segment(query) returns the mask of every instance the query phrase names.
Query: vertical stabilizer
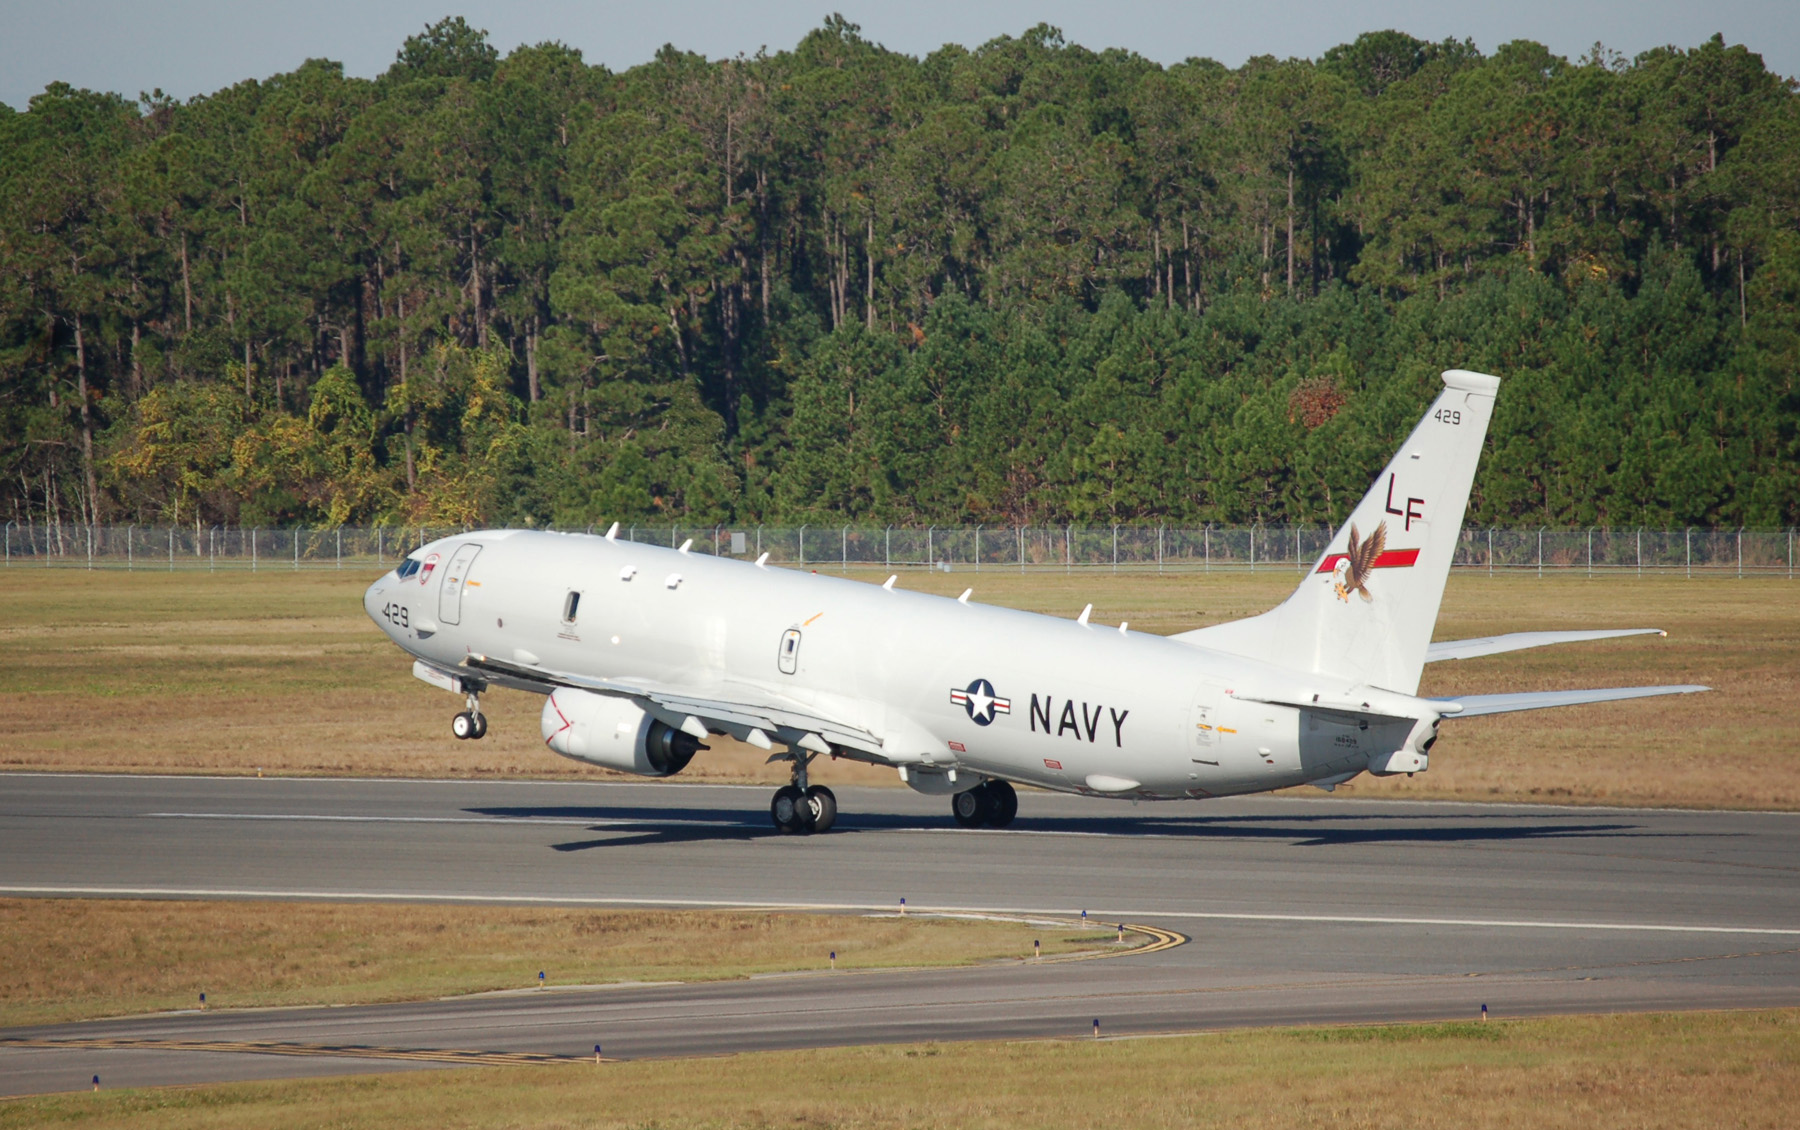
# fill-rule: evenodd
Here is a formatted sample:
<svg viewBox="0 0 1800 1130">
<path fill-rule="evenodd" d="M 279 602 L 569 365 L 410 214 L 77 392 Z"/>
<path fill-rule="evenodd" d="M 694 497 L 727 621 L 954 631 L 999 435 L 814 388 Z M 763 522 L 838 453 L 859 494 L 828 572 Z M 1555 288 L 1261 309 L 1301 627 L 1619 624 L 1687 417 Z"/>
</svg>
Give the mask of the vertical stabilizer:
<svg viewBox="0 0 1800 1130">
<path fill-rule="evenodd" d="M 1409 694 L 1416 692 L 1499 384 L 1494 376 L 1453 369 L 1442 374 L 1446 386 L 1290 598 L 1265 615 L 1176 636 L 1191 644 Z"/>
</svg>

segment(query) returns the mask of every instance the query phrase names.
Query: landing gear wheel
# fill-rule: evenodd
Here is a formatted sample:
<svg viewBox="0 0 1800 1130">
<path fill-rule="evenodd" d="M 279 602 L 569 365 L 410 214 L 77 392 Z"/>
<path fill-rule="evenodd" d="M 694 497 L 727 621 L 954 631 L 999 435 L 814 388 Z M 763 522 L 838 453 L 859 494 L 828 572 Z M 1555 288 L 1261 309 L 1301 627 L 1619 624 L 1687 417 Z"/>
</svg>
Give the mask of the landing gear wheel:
<svg viewBox="0 0 1800 1130">
<path fill-rule="evenodd" d="M 471 739 L 482 739 L 488 731 L 488 722 L 484 714 L 476 713 L 473 716 L 474 727 L 473 732 L 469 735 Z"/>
<path fill-rule="evenodd" d="M 778 831 L 784 834 L 809 834 L 813 829 L 814 823 L 812 806 L 807 803 L 801 789 L 793 785 L 787 785 L 777 790 L 771 802 L 771 819 Z"/>
<path fill-rule="evenodd" d="M 952 797 L 952 811 L 953 817 L 958 825 L 967 828 L 977 828 L 987 823 L 993 811 L 991 795 L 984 786 L 978 786 L 956 794 Z"/>
<path fill-rule="evenodd" d="M 829 830 L 835 822 L 837 811 L 837 804 L 835 796 L 829 788 L 821 785 L 808 788 L 805 792 L 803 807 L 809 808 L 812 814 L 811 831 L 817 833 L 823 833 Z"/>
<path fill-rule="evenodd" d="M 475 717 L 466 711 L 455 715 L 452 721 L 452 733 L 458 740 L 465 740 L 477 736 Z"/>
<path fill-rule="evenodd" d="M 1011 824 L 1017 813 L 1018 799 L 1014 787 L 1007 781 L 995 779 L 981 787 L 989 793 L 992 805 L 988 821 L 990 827 L 1003 828 Z"/>
</svg>

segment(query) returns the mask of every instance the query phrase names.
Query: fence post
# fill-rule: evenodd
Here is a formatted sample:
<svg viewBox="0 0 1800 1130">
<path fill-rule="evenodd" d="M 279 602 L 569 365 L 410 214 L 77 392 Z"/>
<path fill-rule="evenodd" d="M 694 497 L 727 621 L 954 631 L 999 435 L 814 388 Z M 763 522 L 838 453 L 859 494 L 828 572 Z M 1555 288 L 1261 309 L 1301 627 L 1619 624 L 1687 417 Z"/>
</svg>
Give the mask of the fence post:
<svg viewBox="0 0 1800 1130">
<path fill-rule="evenodd" d="M 891 525 L 887 525 L 884 530 L 884 568 L 891 568 Z"/>
<path fill-rule="evenodd" d="M 1490 578 L 1493 574 L 1494 561 L 1493 558 L 1493 527 L 1489 527 L 1487 534 L 1487 571 Z"/>
<path fill-rule="evenodd" d="M 1540 527 L 1537 537 L 1537 575 L 1541 580 L 1543 569 L 1543 538 L 1544 528 Z"/>
<path fill-rule="evenodd" d="M 1116 575 L 1118 568 L 1118 527 L 1115 523 L 1112 528 L 1113 571 Z"/>
<path fill-rule="evenodd" d="M 928 526 L 927 560 L 926 563 L 928 568 L 935 568 L 936 561 L 933 542 L 934 526 Z"/>
<path fill-rule="evenodd" d="M 212 527 L 208 529 L 208 557 L 209 573 L 215 571 L 216 567 L 216 539 L 217 527 Z"/>
<path fill-rule="evenodd" d="M 252 528 L 251 535 L 252 561 L 252 569 L 255 573 L 258 568 L 258 528 Z"/>
<path fill-rule="evenodd" d="M 1742 549 L 1743 529 L 1741 526 L 1736 534 L 1737 550 L 1737 574 L 1739 579 L 1742 579 L 1743 573 L 1743 558 Z"/>
<path fill-rule="evenodd" d="M 799 526 L 798 537 L 798 564 L 803 567 L 805 565 L 804 550 L 804 540 L 806 525 Z"/>
<path fill-rule="evenodd" d="M 1692 572 L 1691 553 L 1692 527 L 1688 527 L 1685 532 L 1685 570 L 1687 578 L 1691 579 Z"/>
<path fill-rule="evenodd" d="M 128 524 L 127 531 L 127 550 L 128 572 L 132 572 L 134 565 L 133 534 L 134 528 L 134 524 Z"/>
<path fill-rule="evenodd" d="M 841 572 L 847 572 L 847 532 L 849 527 L 847 525 L 842 528 L 841 535 Z"/>
<path fill-rule="evenodd" d="M 1072 524 L 1065 525 L 1065 573 L 1072 572 Z"/>
<path fill-rule="evenodd" d="M 1256 526 L 1254 522 L 1249 530 L 1249 570 L 1253 574 L 1255 570 L 1256 558 L 1256 544 L 1255 542 Z"/>
<path fill-rule="evenodd" d="M 91 525 L 86 526 L 87 567 L 90 572 L 93 568 L 93 553 L 94 527 Z"/>
<path fill-rule="evenodd" d="M 1788 544 L 1788 576 L 1791 581 L 1793 576 L 1794 556 L 1794 528 L 1790 527 L 1787 540 Z"/>
<path fill-rule="evenodd" d="M 1204 570 L 1210 573 L 1210 531 L 1211 525 L 1209 521 L 1203 528 L 1204 546 Z"/>
<path fill-rule="evenodd" d="M 341 571 L 342 563 L 342 526 L 337 528 L 335 537 L 336 545 L 336 568 Z"/>
<path fill-rule="evenodd" d="M 173 572 L 173 527 L 168 528 L 168 547 L 169 571 Z"/>
<path fill-rule="evenodd" d="M 762 552 L 761 545 L 763 527 L 759 524 L 756 530 L 756 553 L 759 558 Z"/>
<path fill-rule="evenodd" d="M 1643 531 L 1641 527 L 1636 531 L 1636 561 L 1637 575 L 1641 577 L 1643 569 L 1642 550 L 1642 535 Z"/>
<path fill-rule="evenodd" d="M 5 545 L 5 566 L 10 568 L 10 535 L 14 522 L 8 521 L 5 525 L 4 529 Z"/>
<path fill-rule="evenodd" d="M 1025 563 L 1026 559 L 1025 548 L 1025 527 L 1017 527 L 1015 531 L 1015 539 L 1017 547 L 1019 568 L 1021 574 L 1025 573 Z"/>
<path fill-rule="evenodd" d="M 1165 527 L 1159 524 L 1157 536 L 1157 564 L 1159 573 L 1163 571 L 1164 547 L 1164 539 Z"/>
<path fill-rule="evenodd" d="M 303 528 L 301 527 L 296 527 L 292 535 L 293 542 L 292 547 L 292 567 L 295 572 L 298 568 L 298 551 L 300 538 Z"/>
</svg>

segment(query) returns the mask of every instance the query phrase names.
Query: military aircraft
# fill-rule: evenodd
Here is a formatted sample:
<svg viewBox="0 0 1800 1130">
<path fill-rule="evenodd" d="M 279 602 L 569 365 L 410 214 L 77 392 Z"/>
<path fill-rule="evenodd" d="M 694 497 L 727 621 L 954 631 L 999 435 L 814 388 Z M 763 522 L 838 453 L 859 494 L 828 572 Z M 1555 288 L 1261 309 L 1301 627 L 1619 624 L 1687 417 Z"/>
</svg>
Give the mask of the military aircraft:
<svg viewBox="0 0 1800 1130">
<path fill-rule="evenodd" d="M 1695 684 L 1420 698 L 1423 664 L 1562 642 L 1651 633 L 1656 629 L 1530 632 L 1433 644 L 1430 640 L 1500 380 L 1457 369 L 1442 374 L 1444 389 L 1294 592 L 1281 606 L 1255 617 L 1164 637 L 1091 623 L 1091 606 L 1071 620 L 906 591 L 891 577 L 881 586 L 712 555 L 603 537 L 515 529 L 472 532 L 427 543 L 367 589 L 364 609 L 414 661 L 415 676 L 466 698 L 451 727 L 457 738 L 480 738 L 488 729 L 479 696 L 494 685 L 544 693 L 540 732 L 555 753 L 649 778 L 678 774 L 714 735 L 729 735 L 789 762 L 792 783 L 774 792 L 770 818 L 783 834 L 825 832 L 838 815 L 832 790 L 809 782 L 808 767 L 820 755 L 892 767 L 911 789 L 948 797 L 959 825 L 1005 827 L 1018 810 L 1014 783 L 1091 796 L 1138 799 L 1209 798 L 1311 784 L 1329 789 L 1356 776 L 1424 772 L 1443 719 L 1704 690 Z"/>
</svg>

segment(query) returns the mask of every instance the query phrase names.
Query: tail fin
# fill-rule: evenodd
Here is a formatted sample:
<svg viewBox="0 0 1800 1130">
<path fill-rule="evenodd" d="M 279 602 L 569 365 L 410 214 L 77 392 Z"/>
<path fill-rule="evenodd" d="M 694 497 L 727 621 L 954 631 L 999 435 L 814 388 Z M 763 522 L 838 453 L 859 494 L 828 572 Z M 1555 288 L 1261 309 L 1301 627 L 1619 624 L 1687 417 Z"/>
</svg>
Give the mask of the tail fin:
<svg viewBox="0 0 1800 1130">
<path fill-rule="evenodd" d="M 1176 637 L 1193 644 L 1301 670 L 1323 673 L 1406 694 L 1416 693 L 1499 384 L 1496 377 L 1453 369 L 1442 374 L 1444 389 L 1292 596 L 1276 609 L 1257 617 L 1186 633 Z"/>
</svg>

